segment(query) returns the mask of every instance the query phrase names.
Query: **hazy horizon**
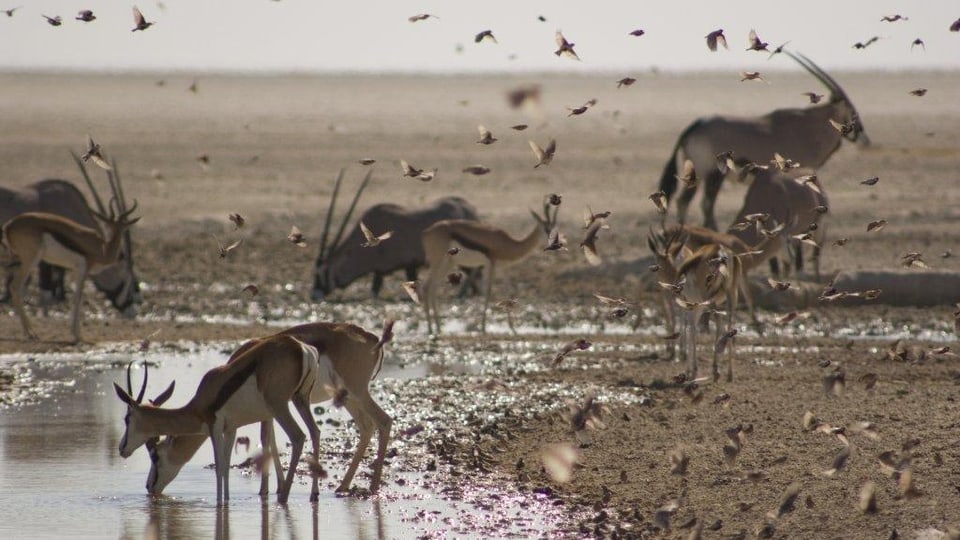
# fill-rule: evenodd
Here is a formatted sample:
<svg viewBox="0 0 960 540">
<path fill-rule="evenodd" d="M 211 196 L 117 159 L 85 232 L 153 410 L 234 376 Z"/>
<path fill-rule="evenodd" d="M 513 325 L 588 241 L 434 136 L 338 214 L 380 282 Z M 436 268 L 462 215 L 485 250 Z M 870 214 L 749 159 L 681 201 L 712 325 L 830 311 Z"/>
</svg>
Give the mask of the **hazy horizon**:
<svg viewBox="0 0 960 540">
<path fill-rule="evenodd" d="M 8 54 L 0 56 L 0 71 L 63 71 L 305 74 L 322 73 L 567 73 L 636 75 L 656 69 L 667 74 L 694 71 L 776 71 L 800 69 L 785 56 L 768 60 L 768 53 L 746 51 L 747 33 L 754 27 L 771 50 L 787 40 L 791 50 L 801 51 L 826 69 L 845 71 L 939 71 L 960 69 L 960 34 L 947 31 L 960 14 L 954 3 L 941 0 L 912 4 L 883 0 L 866 4 L 811 0 L 780 5 L 761 1 L 668 3 L 646 6 L 633 2 L 599 1 L 589 7 L 536 0 L 519 4 L 505 0 L 453 5 L 439 0 L 416 2 L 382 0 L 322 5 L 300 0 L 238 0 L 228 4 L 207 0 L 139 3 L 146 20 L 156 23 L 144 32 L 133 32 L 132 4 L 92 0 L 81 6 L 65 0 L 52 0 L 41 5 L 26 4 L 9 17 L 0 12 L 0 40 Z M 555 56 L 554 34 L 559 28 L 575 46 L 582 62 Z M 724 29 L 731 50 L 708 51 L 704 34 L 719 28 Z M 491 29 L 499 43 L 473 43 L 476 32 Z M 98 19 L 88 23 L 74 20 L 78 7 L 93 10 Z M 40 14 L 63 17 L 62 27 L 49 26 Z M 412 24 L 407 17 L 426 12 L 436 16 Z M 881 38 L 863 50 L 851 47 L 874 36 Z M 879 20 L 898 13 L 910 19 L 890 23 Z M 922 38 L 926 48 L 910 45 L 915 38 Z M 641 37 L 627 35 L 636 28 L 646 31 Z"/>
</svg>

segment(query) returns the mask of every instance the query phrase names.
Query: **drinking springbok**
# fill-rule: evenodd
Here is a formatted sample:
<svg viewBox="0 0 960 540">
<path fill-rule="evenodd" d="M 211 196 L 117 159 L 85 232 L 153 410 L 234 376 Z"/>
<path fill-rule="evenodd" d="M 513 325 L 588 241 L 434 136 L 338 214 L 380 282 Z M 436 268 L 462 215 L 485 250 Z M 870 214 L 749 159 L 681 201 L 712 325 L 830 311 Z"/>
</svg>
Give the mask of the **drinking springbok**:
<svg viewBox="0 0 960 540">
<path fill-rule="evenodd" d="M 316 348 L 288 335 L 275 335 L 252 342 L 241 350 L 233 362 L 211 369 L 203 376 L 192 399 L 181 408 L 163 409 L 154 404 L 165 401 L 174 388 L 173 383 L 154 403 L 144 404 L 142 400 L 146 384 L 146 375 L 137 399 L 132 398 L 128 367 L 128 391 L 114 383 L 116 394 L 128 407 L 125 419 L 125 431 L 119 446 L 120 455 L 126 459 L 138 448 L 161 435 L 181 436 L 208 433 L 214 450 L 218 506 L 229 500 L 229 475 L 230 461 L 238 428 L 253 423 L 278 421 L 291 442 L 290 466 L 278 496 L 278 503 L 286 504 L 306 437 L 289 411 L 289 402 L 293 403 L 310 432 L 315 457 L 319 451 L 319 431 L 310 412 L 310 396 L 319 385 L 335 393 L 342 385 L 327 355 L 321 356 Z M 318 492 L 315 479 L 314 492 Z"/>
</svg>

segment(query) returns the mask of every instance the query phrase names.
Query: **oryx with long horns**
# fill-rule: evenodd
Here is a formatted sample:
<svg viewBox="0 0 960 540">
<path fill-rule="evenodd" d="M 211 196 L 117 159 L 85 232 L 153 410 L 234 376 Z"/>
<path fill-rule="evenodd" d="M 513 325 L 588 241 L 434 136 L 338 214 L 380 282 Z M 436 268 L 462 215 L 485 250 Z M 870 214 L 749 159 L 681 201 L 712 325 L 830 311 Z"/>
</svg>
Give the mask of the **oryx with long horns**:
<svg viewBox="0 0 960 540">
<path fill-rule="evenodd" d="M 830 93 L 829 102 L 806 108 L 778 109 L 759 117 L 739 118 L 724 116 L 698 118 L 682 132 L 664 169 L 660 182 L 660 188 L 669 199 L 677 190 L 678 169 L 689 159 L 699 181 L 688 183 L 681 191 L 677 199 L 677 214 L 679 221 L 685 222 L 688 207 L 700 183 L 704 183 L 704 194 L 701 202 L 705 226 L 717 229 L 714 205 L 724 178 L 729 170 L 721 156 L 730 156 L 738 167 L 752 162 L 766 164 L 778 154 L 815 171 L 839 148 L 843 139 L 869 144 L 860 116 L 850 99 L 836 81 L 804 55 L 783 51 L 826 86 Z"/>
</svg>

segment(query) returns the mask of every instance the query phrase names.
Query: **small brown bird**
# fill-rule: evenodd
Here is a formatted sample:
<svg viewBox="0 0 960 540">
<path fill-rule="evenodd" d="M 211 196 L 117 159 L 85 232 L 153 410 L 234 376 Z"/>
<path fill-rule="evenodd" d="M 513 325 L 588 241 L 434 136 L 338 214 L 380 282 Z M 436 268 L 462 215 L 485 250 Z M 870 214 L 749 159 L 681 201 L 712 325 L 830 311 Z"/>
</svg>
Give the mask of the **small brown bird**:
<svg viewBox="0 0 960 540">
<path fill-rule="evenodd" d="M 304 236 L 297 226 L 291 226 L 291 232 L 287 235 L 287 240 L 298 247 L 305 248 L 307 244 L 305 240 Z"/>
<path fill-rule="evenodd" d="M 873 481 L 869 480 L 865 482 L 860 491 L 859 498 L 858 507 L 861 512 L 867 514 L 872 514 L 877 512 L 876 486 Z"/>
<path fill-rule="evenodd" d="M 717 30 L 713 31 L 706 35 L 706 42 L 708 47 L 710 51 L 717 51 L 718 47 L 718 43 L 728 50 L 728 47 L 726 39 L 722 29 Z"/>
<path fill-rule="evenodd" d="M 511 130 L 512 129 L 516 131 L 522 131 L 527 129 L 529 125 L 525 124 L 519 124 L 511 126 Z"/>
<path fill-rule="evenodd" d="M 111 171 L 112 167 L 107 162 L 102 153 L 102 146 L 94 142 L 94 141 L 90 135 L 88 135 L 88 143 L 86 152 L 81 157 L 82 161 L 86 162 L 91 160 L 99 167 L 107 171 Z"/>
<path fill-rule="evenodd" d="M 916 38 L 911 44 L 911 52 L 916 45 L 920 45 L 925 52 L 925 42 L 920 38 Z"/>
<path fill-rule="evenodd" d="M 771 277 L 768 277 L 767 281 L 772 290 L 777 291 L 782 291 L 786 290 L 790 288 L 791 284 L 790 282 L 780 281 L 776 280 Z"/>
<path fill-rule="evenodd" d="M 919 97 L 923 97 L 927 92 L 927 88 L 919 88 L 912 90 L 908 93 L 911 95 Z"/>
<path fill-rule="evenodd" d="M 664 215 L 668 212 L 667 205 L 668 204 L 666 195 L 663 191 L 659 191 L 652 194 L 648 197 L 654 204 L 657 210 L 658 214 Z"/>
<path fill-rule="evenodd" d="M 515 109 L 523 107 L 531 104 L 535 105 L 540 103 L 541 97 L 541 87 L 538 85 L 528 85 L 511 90 L 507 94 L 507 99 L 511 108 Z"/>
<path fill-rule="evenodd" d="M 456 246 L 454 246 L 447 250 L 447 255 L 450 256 L 454 256 L 460 253 L 460 248 Z"/>
<path fill-rule="evenodd" d="M 592 266 L 598 266 L 602 264 L 602 260 L 597 251 L 596 243 L 599 231 L 605 227 L 606 223 L 605 218 L 596 218 L 588 227 L 584 239 L 580 242 L 580 247 L 588 263 Z"/>
<path fill-rule="evenodd" d="M 685 184 L 687 188 L 692 188 L 696 186 L 698 180 L 693 161 L 689 159 L 685 159 L 681 174 L 674 176 L 679 180 Z"/>
<path fill-rule="evenodd" d="M 682 448 L 678 447 L 668 452 L 668 460 L 670 467 L 670 474 L 681 475 L 681 476 L 685 474 L 689 463 L 689 457 L 687 456 Z"/>
<path fill-rule="evenodd" d="M 228 217 L 231 222 L 235 224 L 235 229 L 238 230 L 242 228 L 245 224 L 245 219 L 238 213 L 231 213 Z"/>
<path fill-rule="evenodd" d="M 543 469 L 552 481 L 559 483 L 568 483 L 572 478 L 575 465 L 580 459 L 579 452 L 572 443 L 555 443 L 544 446 L 540 454 Z"/>
<path fill-rule="evenodd" d="M 749 81 L 754 81 L 754 80 L 763 82 L 768 83 L 762 77 L 760 73 L 756 71 L 752 72 L 742 71 L 741 76 L 740 82 Z"/>
<path fill-rule="evenodd" d="M 52 26 L 61 26 L 62 22 L 62 18 L 59 16 L 50 17 L 45 15 L 42 15 L 43 19 L 44 17 L 48 23 Z"/>
<path fill-rule="evenodd" d="M 146 21 L 143 15 L 139 9 L 135 5 L 132 9 L 135 26 L 131 31 L 144 31 L 155 23 Z"/>
<path fill-rule="evenodd" d="M 901 256 L 901 264 L 906 267 L 928 268 L 928 266 L 922 259 L 922 254 L 918 252 L 910 252 Z"/>
<path fill-rule="evenodd" d="M 551 193 L 545 197 L 546 202 L 553 206 L 560 206 L 562 203 L 562 195 L 555 193 Z"/>
<path fill-rule="evenodd" d="M 478 144 L 489 145 L 497 141 L 498 139 L 494 137 L 488 129 L 482 125 L 478 125 L 477 128 L 481 137 L 476 141 Z"/>
<path fill-rule="evenodd" d="M 552 365 L 555 367 L 561 363 L 566 356 L 575 351 L 580 351 L 589 349 L 593 344 L 586 339 L 580 338 L 567 343 L 558 351 L 553 360 Z"/>
<path fill-rule="evenodd" d="M 611 211 L 593 212 L 591 208 L 588 205 L 583 212 L 584 229 L 588 229 L 598 220 L 604 220 L 611 215 Z M 608 225 L 605 223 L 601 225 L 601 229 L 609 229 Z"/>
<path fill-rule="evenodd" d="M 954 32 L 960 32 L 960 18 L 951 23 L 949 27 L 949 31 Z"/>
<path fill-rule="evenodd" d="M 439 19 L 437 16 L 430 14 L 425 13 L 421 13 L 408 17 L 409 22 L 413 23 L 425 20 L 432 17 Z"/>
<path fill-rule="evenodd" d="M 734 327 L 725 333 L 716 341 L 715 346 L 715 351 L 717 355 L 723 354 L 729 342 L 738 334 L 738 330 Z"/>
<path fill-rule="evenodd" d="M 9 17 L 13 17 L 13 16 L 16 11 L 22 7 L 23 6 L 19 6 L 14 8 L 3 10 L 2 11 Z"/>
<path fill-rule="evenodd" d="M 873 177 L 861 181 L 860 184 L 870 186 L 876 185 L 879 181 L 879 177 Z"/>
<path fill-rule="evenodd" d="M 880 39 L 879 36 L 874 36 L 863 42 L 858 42 L 853 45 L 853 48 L 858 49 L 864 49 L 868 47 L 872 44 Z"/>
<path fill-rule="evenodd" d="M 366 166 L 372 165 L 372 164 L 376 163 L 376 160 L 372 158 L 362 158 L 358 160 L 359 165 L 360 164 Z"/>
<path fill-rule="evenodd" d="M 575 44 L 568 42 L 559 29 L 555 35 L 555 40 L 559 48 L 553 53 L 558 56 L 566 56 L 569 58 L 580 61 L 580 59 L 574 49 Z"/>
<path fill-rule="evenodd" d="M 494 43 L 498 43 L 498 42 L 492 32 L 492 30 L 485 30 L 476 34 L 474 38 L 475 43 L 479 43 L 485 40 Z"/>
<path fill-rule="evenodd" d="M 85 22 L 91 22 L 97 19 L 95 15 L 94 15 L 93 11 L 89 10 L 81 10 L 75 18 L 77 20 Z"/>
<path fill-rule="evenodd" d="M 774 56 L 778 54 L 780 54 L 784 52 L 784 47 L 790 43 L 790 41 L 787 41 L 778 46 L 772 51 L 771 51 L 769 57 L 768 55 L 768 60 L 772 58 Z"/>
<path fill-rule="evenodd" d="M 407 162 L 401 158 L 400 164 L 402 171 L 404 177 L 410 177 L 415 178 L 424 173 L 423 169 L 419 169 L 412 166 Z"/>
<path fill-rule="evenodd" d="M 721 152 L 715 155 L 717 167 L 721 174 L 725 175 L 730 171 L 736 169 L 736 164 L 733 158 L 734 153 L 731 149 L 723 152 Z"/>
<path fill-rule="evenodd" d="M 243 237 L 237 240 L 226 246 L 224 246 L 216 235 L 212 235 L 216 241 L 218 246 L 218 250 L 220 258 L 225 258 L 232 251 L 238 247 L 243 243 Z"/>
<path fill-rule="evenodd" d="M 901 20 L 906 21 L 910 18 L 898 14 L 890 16 L 883 16 L 881 19 L 882 22 L 895 22 Z"/>
<path fill-rule="evenodd" d="M 768 43 L 761 41 L 754 29 L 751 29 L 748 36 L 748 41 L 749 47 L 745 50 L 750 51 L 752 50 L 757 51 L 765 51 L 769 52 L 767 47 Z"/>
<path fill-rule="evenodd" d="M 624 86 L 628 87 L 635 83 L 637 79 L 630 77 L 625 77 L 617 81 L 617 87 L 618 89 Z"/>
<path fill-rule="evenodd" d="M 414 303 L 420 305 L 421 301 L 419 291 L 419 287 L 420 283 L 418 280 L 408 281 L 401 283 L 404 290 Z"/>
<path fill-rule="evenodd" d="M 259 287 L 255 284 L 247 284 L 242 290 L 242 292 L 247 292 L 251 294 L 251 296 L 256 296 L 258 295 L 260 291 Z"/>
<path fill-rule="evenodd" d="M 461 284 L 463 279 L 463 272 L 450 272 L 446 277 L 447 281 L 450 285 L 457 286 Z"/>
<path fill-rule="evenodd" d="M 879 231 L 885 227 L 888 221 L 884 219 L 878 219 L 880 220 L 871 221 L 867 226 L 867 232 Z"/>
<path fill-rule="evenodd" d="M 556 149 L 556 143 L 555 139 L 551 139 L 546 148 L 541 148 L 537 143 L 532 140 L 528 141 L 530 147 L 538 161 L 534 168 L 537 168 L 542 165 L 549 165 L 554 157 Z"/>
<path fill-rule="evenodd" d="M 382 242 L 392 237 L 394 231 L 387 231 L 379 235 L 375 235 L 365 224 L 363 221 L 360 221 L 360 227 L 366 241 L 361 244 L 361 247 L 373 247 L 377 246 Z"/>
<path fill-rule="evenodd" d="M 810 104 L 817 104 L 821 101 L 824 96 L 823 94 L 817 94 L 814 92 L 806 92 L 800 95 L 808 97 Z"/>
<path fill-rule="evenodd" d="M 479 176 L 487 174 L 492 170 L 486 166 L 480 165 L 471 165 L 473 166 L 468 166 L 462 169 L 463 173 Z"/>
<path fill-rule="evenodd" d="M 559 230 L 555 226 L 550 232 L 548 236 L 547 246 L 544 249 L 544 251 L 567 251 L 567 243 L 566 236 L 559 232 Z"/>
<path fill-rule="evenodd" d="M 800 167 L 800 164 L 791 159 L 785 157 L 781 155 L 777 152 L 775 152 L 773 161 L 771 159 L 771 163 L 775 164 L 780 171 L 787 171 L 791 169 Z"/>
<path fill-rule="evenodd" d="M 767 517 L 776 520 L 793 510 L 795 502 L 800 493 L 800 485 L 797 483 L 791 483 L 784 491 L 779 500 L 778 507 L 767 513 Z"/>
<path fill-rule="evenodd" d="M 642 36 L 646 33 L 645 32 L 644 30 L 638 28 L 638 29 L 633 30 L 627 35 L 638 37 Z"/>
<path fill-rule="evenodd" d="M 829 122 L 840 134 L 844 136 L 853 132 L 856 128 L 857 123 L 855 118 L 849 121 L 850 122 L 842 123 L 838 122 L 830 117 Z"/>
</svg>

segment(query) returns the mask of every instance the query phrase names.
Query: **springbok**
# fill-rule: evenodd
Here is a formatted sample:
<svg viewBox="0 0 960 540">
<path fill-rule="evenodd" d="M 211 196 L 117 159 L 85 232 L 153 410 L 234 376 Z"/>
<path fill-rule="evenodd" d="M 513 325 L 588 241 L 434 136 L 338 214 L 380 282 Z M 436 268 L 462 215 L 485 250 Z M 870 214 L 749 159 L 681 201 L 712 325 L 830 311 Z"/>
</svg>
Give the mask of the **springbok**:
<svg viewBox="0 0 960 540">
<path fill-rule="evenodd" d="M 80 326 L 80 310 L 84 285 L 89 273 L 96 274 L 103 268 L 117 262 L 125 232 L 141 218 L 128 219 L 138 206 L 135 200 L 133 207 L 116 215 L 113 208 L 116 198 L 110 201 L 110 216 L 94 213 L 102 221 L 106 228 L 105 232 L 85 226 L 58 215 L 40 212 L 29 212 L 18 215 L 4 224 L 2 228 L 2 240 L 19 263 L 14 269 L 14 275 L 11 285 L 12 303 L 28 338 L 37 339 L 24 308 L 25 282 L 40 260 L 76 271 L 76 284 L 71 327 L 75 342 L 81 341 Z"/>
<path fill-rule="evenodd" d="M 806 108 L 777 109 L 761 117 L 740 118 L 723 116 L 698 118 L 682 132 L 664 169 L 660 182 L 660 189 L 669 198 L 677 191 L 677 169 L 688 159 L 692 161 L 694 169 L 704 185 L 704 192 L 701 202 L 705 227 L 717 229 L 714 206 L 726 172 L 718 169 L 717 155 L 732 151 L 734 162 L 739 166 L 752 162 L 765 163 L 778 153 L 814 170 L 820 168 L 840 146 L 843 138 L 870 145 L 858 113 L 851 101 L 837 82 L 805 56 L 783 51 L 826 86 L 830 93 L 829 102 Z M 699 182 L 682 190 L 677 199 L 677 214 L 679 222 L 685 222 L 688 207 L 696 192 Z M 839 130 L 832 125 L 831 121 L 842 124 L 845 129 Z"/>
<path fill-rule="evenodd" d="M 147 375 L 136 400 L 132 396 L 128 366 L 128 391 L 114 383 L 116 394 L 128 407 L 125 419 L 125 431 L 119 446 L 120 455 L 126 459 L 138 448 L 161 435 L 197 435 L 205 432 L 209 435 L 214 451 L 218 506 L 229 500 L 229 476 L 230 460 L 238 428 L 253 423 L 278 421 L 291 442 L 290 466 L 277 500 L 282 505 L 287 501 L 306 437 L 288 409 L 291 401 L 310 431 L 315 456 L 319 450 L 319 431 L 310 412 L 310 396 L 317 386 L 338 389 L 341 385 L 328 356 L 321 356 L 316 348 L 288 335 L 273 335 L 253 342 L 241 350 L 233 362 L 211 369 L 203 376 L 192 399 L 182 407 L 174 409 L 162 409 L 155 404 L 165 402 L 174 389 L 174 382 L 152 403 L 142 404 Z M 314 492 L 318 492 L 315 476 Z"/>
<path fill-rule="evenodd" d="M 382 471 L 392 424 L 392 418 L 381 409 L 369 394 L 369 383 L 378 373 L 383 360 L 383 346 L 391 340 L 392 324 L 388 322 L 380 339 L 354 324 L 310 323 L 289 328 L 277 334 L 291 336 L 315 348 L 330 361 L 349 395 L 344 404 L 360 431 L 360 438 L 352 460 L 337 490 L 341 492 L 349 491 L 353 478 L 370 442 L 374 431 L 378 432 L 378 451 L 374 464 L 370 492 L 377 492 L 381 483 Z M 149 493 L 159 495 L 192 457 L 207 438 L 205 435 L 180 435 L 166 437 L 161 441 L 148 441 L 152 464 L 146 486 Z M 282 487 L 279 483 L 281 476 L 280 465 L 273 433 L 272 421 L 261 423 L 261 443 L 265 452 L 271 453 L 278 482 L 278 490 Z M 318 403 L 334 398 L 327 388 L 317 384 L 310 395 L 310 403 Z M 228 364 L 236 361 L 246 349 L 255 344 L 255 340 L 246 343 L 231 356 Z M 260 496 L 266 496 L 268 491 L 268 476 L 265 472 L 261 477 Z M 319 495 L 315 485 L 310 500 L 317 500 Z"/>
<path fill-rule="evenodd" d="M 826 232 L 821 222 L 823 213 L 819 210 L 827 208 L 828 202 L 821 183 L 816 180 L 811 170 L 794 169 L 788 172 L 755 168 L 746 174 L 747 178 L 752 177 L 741 208 L 733 222 L 734 226 L 746 223 L 747 215 L 765 213 L 775 224 L 784 224 L 784 229 L 776 238 L 779 243 L 789 247 L 796 271 L 803 270 L 802 242 L 795 237 L 810 232 L 815 243 L 812 258 L 816 280 L 820 279 L 820 252 Z M 756 245 L 764 239 L 756 226 L 730 228 L 728 232 L 749 245 Z M 775 276 L 781 274 L 775 253 L 780 250 L 779 246 L 769 251 L 771 271 Z"/>
<path fill-rule="evenodd" d="M 407 280 L 412 281 L 416 279 L 418 270 L 426 261 L 421 239 L 422 231 L 439 220 L 450 219 L 478 220 L 476 208 L 461 197 L 447 197 L 439 199 L 424 208 L 410 209 L 394 204 L 385 203 L 375 205 L 364 212 L 350 234 L 341 242 L 342 236 L 360 195 L 369 181 L 369 174 L 360 187 L 332 243 L 327 243 L 330 226 L 330 219 L 333 214 L 342 176 L 342 170 L 334 188 L 321 240 L 321 249 L 316 260 L 311 298 L 316 301 L 321 301 L 333 291 L 347 286 L 364 275 L 373 273 L 372 292 L 374 297 L 378 297 L 385 276 L 399 269 L 405 269 Z M 375 247 L 369 248 L 360 247 L 365 238 L 360 227 L 361 222 L 376 231 L 393 231 L 393 236 Z"/>
<path fill-rule="evenodd" d="M 439 334 L 441 329 L 437 300 L 439 287 L 454 265 L 470 267 L 487 266 L 486 288 L 481 321 L 481 332 L 485 333 L 486 316 L 496 267 L 519 261 L 537 248 L 555 227 L 559 205 L 552 205 L 549 199 L 544 201 L 542 217 L 532 210 L 530 211 L 536 223 L 529 233 L 521 239 L 515 239 L 502 229 L 488 223 L 461 219 L 439 221 L 422 232 L 423 248 L 430 271 L 423 290 L 422 300 L 428 324 L 428 332 Z M 551 206 L 554 210 L 551 216 Z"/>
<path fill-rule="evenodd" d="M 27 212 L 44 212 L 59 215 L 85 226 L 96 229 L 100 226 L 82 192 L 69 181 L 57 179 L 45 179 L 18 189 L 0 188 L 0 225 L 18 215 Z M 137 305 L 141 303 L 139 282 L 133 267 L 132 244 L 129 230 L 124 232 L 121 250 L 117 263 L 108 266 L 91 277 L 97 289 L 104 293 L 116 309 L 125 317 L 134 317 L 137 313 Z M 38 274 L 41 292 L 45 299 L 63 300 L 65 296 L 63 268 L 53 266 L 41 261 Z M 93 196 L 97 211 L 101 214 L 107 213 L 101 197 L 89 176 L 82 161 L 74 155 L 83 176 Z M 114 164 L 114 170 L 107 173 L 113 198 L 119 200 L 122 209 L 126 206 L 122 194 L 122 186 Z M 9 297 L 12 273 L 7 276 L 5 286 L 5 297 Z"/>
</svg>

